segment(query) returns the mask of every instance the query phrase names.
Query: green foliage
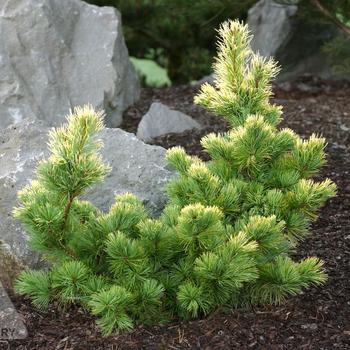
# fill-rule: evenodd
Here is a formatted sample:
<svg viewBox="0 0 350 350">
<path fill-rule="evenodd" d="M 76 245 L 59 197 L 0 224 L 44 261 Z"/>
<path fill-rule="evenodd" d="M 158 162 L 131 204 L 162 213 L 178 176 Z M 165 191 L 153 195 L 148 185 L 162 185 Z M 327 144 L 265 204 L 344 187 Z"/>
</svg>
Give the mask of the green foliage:
<svg viewBox="0 0 350 350">
<path fill-rule="evenodd" d="M 257 0 L 217 0 L 213 1 L 201 0 L 191 1 L 183 0 L 87 0 L 91 3 L 103 6 L 107 5 L 114 6 L 122 13 L 123 29 L 127 46 L 131 55 L 140 58 L 151 58 L 167 70 L 171 81 L 175 83 L 188 82 L 199 79 L 211 72 L 212 57 L 215 51 L 215 29 L 222 22 L 230 18 L 239 18 L 244 19 L 249 8 Z"/>
<path fill-rule="evenodd" d="M 26 227 L 31 245 L 53 264 L 48 272 L 26 271 L 20 276 L 17 283 L 18 292 L 28 295 L 39 308 L 47 307 L 50 300 L 56 300 L 62 304 L 78 303 L 98 317 L 98 323 L 105 335 L 117 330 L 129 330 L 135 325 L 163 322 L 177 315 L 183 318 L 199 317 L 208 314 L 217 308 L 281 302 L 289 295 L 295 295 L 308 286 L 322 284 L 326 280 L 321 261 L 316 258 L 308 258 L 296 263 L 289 256 L 306 235 L 309 224 L 316 218 L 317 209 L 335 194 L 335 186 L 329 179 L 319 183 L 311 179 L 324 163 L 324 139 L 313 136 L 308 140 L 302 140 L 291 130 L 277 128 L 281 115 L 280 107 L 270 104 L 271 89 L 270 82 L 278 70 L 274 61 L 261 58 L 250 50 L 248 28 L 237 21 L 223 23 L 219 31 L 219 52 L 214 67 L 217 78 L 215 87 L 204 85 L 196 101 L 226 118 L 233 127 L 228 133 L 221 135 L 207 135 L 201 143 L 212 158 L 207 163 L 186 154 L 182 148 L 178 147 L 168 150 L 167 159 L 180 173 L 168 186 L 169 201 L 160 218 L 150 218 L 141 201 L 131 194 L 117 196 L 108 213 L 101 212 L 91 204 L 78 198 L 91 185 L 101 180 L 108 170 L 97 153 L 102 146 L 95 134 L 102 128 L 102 115 L 89 107 L 74 110 L 66 125 L 50 132 L 51 157 L 38 165 L 37 179 L 19 193 L 20 207 L 15 209 L 15 215 Z"/>
<path fill-rule="evenodd" d="M 104 289 L 92 295 L 88 303 L 92 313 L 100 317 L 97 323 L 102 329 L 104 334 L 107 335 L 111 333 L 114 329 L 125 330 L 131 330 L 133 327 L 133 322 L 127 313 L 128 307 L 132 302 L 132 294 L 122 287 L 115 285 L 108 289 Z"/>
<path fill-rule="evenodd" d="M 15 287 L 18 292 L 22 294 L 27 294 L 32 300 L 33 305 L 40 309 L 46 309 L 49 304 L 51 295 L 50 294 L 50 278 L 49 274 L 42 271 L 27 271 L 21 273 L 20 277 L 16 281 Z"/>
<path fill-rule="evenodd" d="M 130 59 L 136 70 L 139 76 L 143 82 L 145 86 L 158 87 L 171 86 L 171 82 L 169 78 L 166 70 L 160 66 L 154 61 L 149 59 L 142 59 L 131 57 Z"/>
<path fill-rule="evenodd" d="M 350 4 L 348 0 L 285 0 L 274 0 L 278 3 L 289 5 L 298 5 L 304 16 L 305 15 L 311 15 L 315 17 L 321 13 L 329 19 L 333 21 L 338 20 L 344 25 L 349 26 L 350 24 Z"/>
<path fill-rule="evenodd" d="M 327 54 L 330 59 L 332 66 L 334 72 L 341 75 L 350 73 L 350 35 L 349 38 L 342 37 L 338 37 L 328 42 L 324 46 L 324 50 Z M 350 24 L 349 27 L 350 29 Z"/>
</svg>

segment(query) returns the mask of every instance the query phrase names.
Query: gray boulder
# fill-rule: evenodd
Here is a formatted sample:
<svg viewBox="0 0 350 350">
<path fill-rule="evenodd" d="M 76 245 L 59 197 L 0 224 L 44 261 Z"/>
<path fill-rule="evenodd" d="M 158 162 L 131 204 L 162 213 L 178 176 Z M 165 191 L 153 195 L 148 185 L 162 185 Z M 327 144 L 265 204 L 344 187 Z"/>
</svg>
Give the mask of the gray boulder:
<svg viewBox="0 0 350 350">
<path fill-rule="evenodd" d="M 152 104 L 149 110 L 143 117 L 138 127 L 137 133 L 137 137 L 145 142 L 150 142 L 156 137 L 161 136 L 168 133 L 180 133 L 186 130 L 196 128 L 200 128 L 200 124 L 185 114 L 175 110 L 173 110 L 168 107 L 167 106 L 157 102 Z"/>
<path fill-rule="evenodd" d="M 139 85 L 137 77 L 129 59 L 122 32 L 120 13 L 111 7 L 97 7 L 78 0 L 1 0 L 0 10 L 0 129 L 27 118 L 44 120 L 48 126 L 58 126 L 72 107 L 89 103 L 96 107 L 105 109 L 107 113 L 106 124 L 114 128 L 122 122 L 122 112 L 139 97 Z"/>
<path fill-rule="evenodd" d="M 115 195 L 127 192 L 133 193 L 144 200 L 152 215 L 157 216 L 165 204 L 166 198 L 163 190 L 164 186 L 174 174 L 168 168 L 164 157 L 166 151 L 162 147 L 147 145 L 137 139 L 134 135 L 118 129 L 106 129 L 101 132 L 100 136 L 104 143 L 102 154 L 103 158 L 112 166 L 112 170 L 103 183 L 95 186 L 84 196 L 102 210 L 107 210 L 114 201 Z M 47 145 L 47 136 L 48 128 L 41 123 L 26 120 L 21 123 L 0 131 L 0 243 L 2 240 L 2 252 L 0 251 L 0 259 L 6 255 L 14 258 L 21 264 L 33 267 L 38 266 L 40 259 L 38 255 L 28 250 L 27 245 L 27 236 L 20 223 L 12 218 L 12 209 L 17 203 L 17 192 L 25 186 L 34 177 L 33 173 L 38 161 L 48 156 Z M 10 271 L 2 278 L 12 279 L 8 277 L 17 266 L 11 263 L 7 267 Z M 7 257 L 4 261 L 11 261 Z"/>
<path fill-rule="evenodd" d="M 261 0 L 254 5 L 248 12 L 248 25 L 250 30 L 253 35 L 251 46 L 254 51 L 259 51 L 260 54 L 266 57 L 274 56 L 279 48 L 285 41 L 291 33 L 292 27 L 291 18 L 297 11 L 297 6 L 293 5 L 286 5 L 278 4 L 271 0 Z"/>
</svg>

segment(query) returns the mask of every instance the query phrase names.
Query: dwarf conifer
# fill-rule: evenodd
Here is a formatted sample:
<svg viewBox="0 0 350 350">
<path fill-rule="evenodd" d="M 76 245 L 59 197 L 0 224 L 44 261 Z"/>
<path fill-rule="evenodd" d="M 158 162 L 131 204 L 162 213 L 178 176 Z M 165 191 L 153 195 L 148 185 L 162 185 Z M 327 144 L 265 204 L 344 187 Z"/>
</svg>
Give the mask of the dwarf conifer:
<svg viewBox="0 0 350 350">
<path fill-rule="evenodd" d="M 103 180 L 109 169 L 103 162 L 98 153 L 102 145 L 97 136 L 102 127 L 103 115 L 89 107 L 75 109 L 64 126 L 51 131 L 49 146 L 52 155 L 38 165 L 37 178 L 19 193 L 20 205 L 15 211 L 15 216 L 21 220 L 27 230 L 31 247 L 40 252 L 52 267 L 46 271 L 25 271 L 19 277 L 16 284 L 18 292 L 30 296 L 37 307 L 46 308 L 52 299 L 64 304 L 79 304 L 98 317 L 97 322 L 105 334 L 118 330 L 130 330 L 137 323 L 147 324 L 163 322 L 175 316 L 190 318 L 205 315 L 220 307 L 231 307 L 254 304 L 272 304 L 281 302 L 289 295 L 295 295 L 307 286 L 322 284 L 326 278 L 321 261 L 313 257 L 296 262 L 289 257 L 307 234 L 310 222 L 316 218 L 317 209 L 335 194 L 335 185 L 329 180 L 318 182 L 311 179 L 325 162 L 324 150 L 325 140 L 315 135 L 304 141 L 291 130 L 277 128 L 281 117 L 281 108 L 270 103 L 271 81 L 279 71 L 275 62 L 252 52 L 249 46 L 250 36 L 247 27 L 235 20 L 223 24 L 219 31 L 218 55 L 214 66 L 216 77 L 215 86 L 204 85 L 195 101 L 228 120 L 231 126 L 230 132 L 220 135 L 211 134 L 202 139 L 202 145 L 212 158 L 208 163 L 190 155 L 178 146 L 168 151 L 167 158 L 180 174 L 168 186 L 169 201 L 159 219 L 150 218 L 142 202 L 132 194 L 117 195 L 115 203 L 106 214 L 80 197 L 87 188 Z"/>
</svg>

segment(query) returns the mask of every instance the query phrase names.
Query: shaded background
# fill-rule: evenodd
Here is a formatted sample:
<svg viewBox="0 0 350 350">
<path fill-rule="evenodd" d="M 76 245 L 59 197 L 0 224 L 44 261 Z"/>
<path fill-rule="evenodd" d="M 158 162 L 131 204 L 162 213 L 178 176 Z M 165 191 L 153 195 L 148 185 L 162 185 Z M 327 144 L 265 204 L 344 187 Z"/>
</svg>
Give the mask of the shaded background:
<svg viewBox="0 0 350 350">
<path fill-rule="evenodd" d="M 194 1 L 176 0 L 90 0 L 87 2 L 101 6 L 114 6 L 121 12 L 123 21 L 123 29 L 130 55 L 139 58 L 145 58 L 154 61 L 166 70 L 172 83 L 185 83 L 199 79 L 211 72 L 212 58 L 215 52 L 215 41 L 216 29 L 224 20 L 238 18 L 245 21 L 248 15 L 248 10 L 259 1 L 253 0 L 200 0 Z M 284 48 L 275 56 L 286 69 L 304 59 L 313 52 L 321 51 L 321 55 L 325 55 L 333 69 L 334 75 L 340 78 L 350 72 L 350 0 L 277 0 L 276 3 L 291 5 L 298 4 L 298 9 L 293 19 L 294 28 L 297 32 L 288 44 L 288 49 Z M 316 64 L 312 62 L 310 66 Z"/>
</svg>

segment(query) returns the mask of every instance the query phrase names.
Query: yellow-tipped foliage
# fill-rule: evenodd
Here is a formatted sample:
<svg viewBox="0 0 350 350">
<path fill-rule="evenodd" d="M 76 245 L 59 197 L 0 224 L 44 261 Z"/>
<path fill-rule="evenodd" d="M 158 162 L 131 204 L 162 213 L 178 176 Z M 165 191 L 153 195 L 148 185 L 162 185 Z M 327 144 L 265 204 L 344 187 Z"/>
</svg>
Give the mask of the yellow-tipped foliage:
<svg viewBox="0 0 350 350">
<path fill-rule="evenodd" d="M 290 257 L 307 233 L 310 222 L 316 218 L 318 208 L 335 194 L 335 185 L 328 179 L 318 182 L 311 179 L 325 162 L 324 150 L 325 140 L 314 135 L 309 140 L 302 140 L 290 129 L 276 129 L 281 115 L 281 108 L 270 104 L 271 80 L 279 71 L 274 60 L 266 60 L 249 49 L 250 36 L 246 26 L 235 20 L 223 24 L 219 30 L 218 56 L 214 65 L 216 86 L 204 85 L 196 101 L 230 121 L 232 129 L 221 135 L 209 134 L 202 139 L 202 145 L 212 159 L 206 163 L 196 157 L 187 155 L 184 149 L 177 147 L 167 152 L 167 160 L 180 173 L 168 186 L 169 201 L 160 218 L 150 218 L 141 200 L 129 193 L 118 196 L 108 212 L 102 212 L 92 204 L 79 198 L 89 187 L 101 181 L 109 169 L 103 162 L 99 154 L 102 144 L 96 136 L 103 127 L 103 114 L 89 106 L 75 109 L 68 117 L 66 125 L 51 131 L 49 146 L 52 156 L 39 164 L 36 179 L 19 193 L 20 206 L 15 209 L 15 216 L 20 219 L 26 228 L 31 246 L 52 263 L 52 268 L 45 272 L 25 272 L 18 278 L 17 291 L 31 297 L 36 307 L 45 308 L 53 299 L 62 304 L 79 304 L 98 317 L 97 323 L 105 334 L 130 329 L 135 325 L 163 322 L 174 316 L 185 318 L 200 317 L 224 306 L 232 307 L 260 303 L 277 303 L 311 285 L 323 284 L 326 279 L 321 262 L 316 258 L 307 258 L 297 263 Z"/>
<path fill-rule="evenodd" d="M 207 83 L 202 86 L 199 95 L 195 97 L 195 102 L 207 108 L 211 111 L 226 118 L 233 126 L 241 125 L 250 114 L 263 114 L 270 123 L 275 124 L 279 122 L 281 114 L 281 107 L 269 104 L 269 99 L 272 94 L 271 81 L 278 73 L 279 69 L 276 63 L 272 58 L 266 59 L 251 50 L 250 45 L 251 37 L 247 26 L 238 21 L 229 21 L 222 24 L 219 30 L 218 53 L 213 66 L 215 79 L 215 87 Z"/>
</svg>

